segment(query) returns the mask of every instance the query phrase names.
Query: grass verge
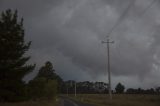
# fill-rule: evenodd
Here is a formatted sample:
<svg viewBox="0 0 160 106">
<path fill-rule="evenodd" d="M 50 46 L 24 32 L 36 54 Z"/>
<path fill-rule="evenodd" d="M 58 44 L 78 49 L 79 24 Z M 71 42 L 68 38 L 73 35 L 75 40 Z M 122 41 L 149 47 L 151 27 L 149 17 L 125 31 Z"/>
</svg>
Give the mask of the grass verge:
<svg viewBox="0 0 160 106">
<path fill-rule="evenodd" d="M 130 94 L 115 94 L 113 95 L 113 99 L 111 100 L 109 100 L 109 96 L 106 94 L 78 94 L 75 98 L 74 95 L 69 95 L 69 97 L 76 101 L 77 101 L 85 103 L 93 104 L 97 106 L 160 106 L 160 95 L 146 95 Z"/>
<path fill-rule="evenodd" d="M 14 103 L 0 103 L 0 106 L 59 106 L 59 102 L 61 102 L 57 99 L 55 100 L 41 100 L 33 101 L 29 101 Z"/>
</svg>

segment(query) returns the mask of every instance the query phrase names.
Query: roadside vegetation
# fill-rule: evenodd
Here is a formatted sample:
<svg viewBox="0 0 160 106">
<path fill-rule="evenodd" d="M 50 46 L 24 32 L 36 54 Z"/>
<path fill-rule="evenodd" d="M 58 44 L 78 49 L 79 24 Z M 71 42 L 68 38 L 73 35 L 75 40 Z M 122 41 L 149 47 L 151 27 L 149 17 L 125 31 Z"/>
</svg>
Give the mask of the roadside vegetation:
<svg viewBox="0 0 160 106">
<path fill-rule="evenodd" d="M 140 94 L 113 94 L 113 99 L 111 100 L 109 99 L 109 95 L 105 94 L 79 94 L 75 97 L 74 95 L 69 95 L 70 98 L 76 101 L 79 101 L 85 103 L 93 104 L 97 106 L 160 106 L 160 95 L 156 95 Z"/>
<path fill-rule="evenodd" d="M 52 100 L 43 100 L 39 101 L 41 100 L 37 101 L 27 101 L 19 102 L 9 103 L 11 102 L 7 103 L 0 103 L 0 106 L 59 106 L 59 101 L 55 101 L 54 99 Z"/>
<path fill-rule="evenodd" d="M 107 91 L 106 94 L 104 91 L 100 92 L 99 92 L 95 94 L 95 92 L 91 92 L 90 94 L 84 93 L 80 93 L 77 91 L 78 92 L 76 96 L 75 96 L 73 91 L 73 94 L 69 94 L 68 97 L 76 101 L 82 102 L 84 103 L 93 104 L 97 106 L 160 106 L 160 87 L 158 87 L 154 89 L 153 88 L 147 89 L 143 89 L 139 88 L 137 89 L 129 88 L 125 90 L 125 86 L 120 83 L 119 82 L 116 86 L 114 91 L 112 91 L 113 95 L 112 94 L 112 99 L 111 101 Z M 67 96 L 66 94 L 65 96 Z M 100 87 L 101 89 L 101 86 Z"/>
<path fill-rule="evenodd" d="M 24 81 L 23 78 L 34 70 L 36 66 L 36 64 L 27 64 L 30 62 L 28 62 L 31 57 L 26 54 L 26 53 L 29 49 L 31 45 L 31 41 L 27 42 L 25 40 L 25 33 L 23 25 L 23 17 L 20 21 L 19 19 L 17 9 L 15 12 L 9 9 L 5 11 L 3 11 L 0 15 L 0 106 L 52 106 L 56 105 L 57 101 L 57 95 L 60 91 L 60 86 L 62 82 L 62 79 L 56 74 L 52 64 L 49 60 L 38 70 L 38 73 L 36 77 L 27 82 Z"/>
</svg>

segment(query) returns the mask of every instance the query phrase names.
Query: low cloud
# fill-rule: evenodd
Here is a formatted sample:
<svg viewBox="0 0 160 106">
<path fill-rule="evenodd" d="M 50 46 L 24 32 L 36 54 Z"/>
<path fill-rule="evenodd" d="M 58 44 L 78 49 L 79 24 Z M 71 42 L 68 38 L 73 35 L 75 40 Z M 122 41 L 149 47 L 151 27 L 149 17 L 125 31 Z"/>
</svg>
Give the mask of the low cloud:
<svg viewBox="0 0 160 106">
<path fill-rule="evenodd" d="M 53 62 L 55 66 L 56 70 L 64 79 L 87 80 L 106 80 L 102 77 L 106 75 L 107 61 L 107 50 L 106 45 L 100 43 L 102 40 L 106 40 L 106 36 L 111 29 L 117 22 L 118 19 L 120 22 L 110 35 L 111 40 L 115 40 L 115 43 L 110 45 L 111 63 L 111 69 L 113 78 L 118 80 L 113 80 L 115 83 L 124 79 L 135 79 L 133 80 L 126 80 L 129 82 L 125 82 L 129 87 L 130 82 L 135 83 L 134 86 L 137 87 L 138 85 L 137 81 L 141 81 L 141 84 L 147 87 L 152 86 L 159 84 L 158 82 L 152 84 L 147 84 L 145 80 L 149 78 L 151 80 L 149 83 L 157 81 L 160 74 L 159 69 L 159 62 L 160 54 L 159 41 L 160 39 L 159 34 L 160 22 L 159 5 L 159 1 L 152 2 L 149 0 L 142 0 L 140 1 L 136 0 L 132 1 L 126 0 L 60 0 L 47 0 L 43 1 L 33 0 L 16 0 L 12 1 L 8 0 L 2 0 L 0 3 L 0 11 L 9 8 L 18 9 L 20 16 L 23 16 L 25 20 L 26 38 L 27 40 L 31 40 L 33 41 L 29 55 L 30 54 L 32 57 L 31 62 L 36 62 L 39 67 L 46 61 L 49 60 Z M 125 12 L 124 16 L 121 15 Z"/>
</svg>

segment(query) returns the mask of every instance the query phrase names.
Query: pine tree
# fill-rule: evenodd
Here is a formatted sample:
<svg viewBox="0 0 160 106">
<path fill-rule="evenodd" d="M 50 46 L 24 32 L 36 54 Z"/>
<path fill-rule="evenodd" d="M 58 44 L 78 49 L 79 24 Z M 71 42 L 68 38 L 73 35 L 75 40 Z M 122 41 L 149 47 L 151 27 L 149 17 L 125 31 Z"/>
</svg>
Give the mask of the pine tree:
<svg viewBox="0 0 160 106">
<path fill-rule="evenodd" d="M 42 77 L 47 79 L 45 80 L 56 80 L 59 84 L 60 85 L 63 81 L 61 77 L 55 73 L 55 69 L 54 71 L 53 66 L 51 62 L 50 61 L 46 61 L 48 62 L 45 62 L 45 65 L 41 67 L 37 76 L 35 79 L 38 78 Z"/>
<path fill-rule="evenodd" d="M 29 48 L 31 44 L 31 42 L 27 42 L 27 44 L 24 40 L 24 36 L 23 19 L 20 20 L 22 21 L 18 21 L 17 11 L 12 12 L 9 8 L 8 10 L 7 10 L 1 14 L 0 19 L 0 101 L 13 101 L 22 99 L 22 97 L 24 93 L 24 81 L 22 81 L 22 79 L 26 74 L 30 72 L 34 69 L 35 65 L 26 65 L 26 62 L 31 58 L 26 56 L 24 56 L 26 52 Z"/>
<path fill-rule="evenodd" d="M 37 76 L 38 77 L 43 77 L 47 79 L 47 80 L 51 79 L 55 79 L 56 75 L 55 77 L 56 74 L 54 73 L 55 71 L 53 68 L 53 66 L 51 62 L 49 61 L 47 61 L 44 66 L 41 67 Z"/>
</svg>

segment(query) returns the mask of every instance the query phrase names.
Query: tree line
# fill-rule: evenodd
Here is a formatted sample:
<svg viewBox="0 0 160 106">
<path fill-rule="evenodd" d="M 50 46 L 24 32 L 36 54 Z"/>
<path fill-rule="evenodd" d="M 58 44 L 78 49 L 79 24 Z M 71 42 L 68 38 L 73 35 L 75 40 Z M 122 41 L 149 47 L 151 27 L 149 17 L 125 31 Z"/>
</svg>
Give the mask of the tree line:
<svg viewBox="0 0 160 106">
<path fill-rule="evenodd" d="M 108 91 L 107 87 L 108 85 L 107 83 L 101 82 L 93 82 L 87 81 L 79 82 L 75 82 L 74 80 L 70 80 L 68 81 L 64 81 L 63 84 L 64 85 L 62 91 L 60 91 L 64 94 L 74 94 L 75 92 L 75 88 L 76 90 L 76 92 L 82 94 L 88 94 L 103 93 L 107 93 Z"/>
<path fill-rule="evenodd" d="M 160 87 L 152 88 L 148 89 L 136 88 L 138 89 L 133 88 L 129 88 L 125 90 L 125 86 L 123 85 L 124 84 L 118 83 L 115 88 L 115 92 L 112 93 L 118 93 L 131 94 L 160 94 Z"/>
<path fill-rule="evenodd" d="M 89 81 L 77 82 L 73 80 L 71 80 L 63 82 L 63 88 L 61 92 L 64 94 L 73 94 L 75 93 L 75 89 L 76 89 L 76 93 L 79 94 L 107 94 L 108 92 L 108 84 L 103 82 L 91 82 Z M 160 94 L 160 87 L 147 89 L 137 88 L 138 89 L 133 88 L 129 88 L 125 90 L 125 86 L 123 84 L 119 83 L 118 83 L 112 91 L 113 94 Z"/>
</svg>

